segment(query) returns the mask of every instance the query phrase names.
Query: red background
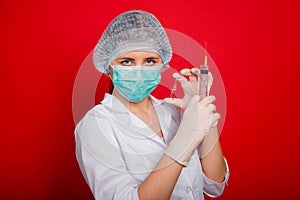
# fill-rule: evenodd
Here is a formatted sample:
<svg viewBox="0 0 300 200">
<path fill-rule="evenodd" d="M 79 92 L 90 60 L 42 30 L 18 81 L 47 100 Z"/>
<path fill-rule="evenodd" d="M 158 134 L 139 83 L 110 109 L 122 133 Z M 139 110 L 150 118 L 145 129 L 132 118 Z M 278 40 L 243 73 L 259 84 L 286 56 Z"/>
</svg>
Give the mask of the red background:
<svg viewBox="0 0 300 200">
<path fill-rule="evenodd" d="M 209 52 L 217 65 L 224 81 L 227 98 L 227 114 L 221 138 L 224 153 L 230 165 L 231 177 L 228 186 L 220 199 L 298 199 L 300 195 L 299 132 L 297 126 L 299 119 L 299 67 L 300 0 L 264 1 L 199 1 L 193 0 L 137 1 L 26 1 L 6 1 L 0 2 L 1 86 L 0 193 L 0 199 L 93 199 L 76 162 L 73 131 L 74 127 L 72 115 L 72 90 L 77 71 L 85 58 L 94 47 L 107 24 L 118 14 L 129 9 L 143 9 L 156 15 L 165 27 L 184 33 L 202 44 L 207 41 L 209 45 Z"/>
</svg>

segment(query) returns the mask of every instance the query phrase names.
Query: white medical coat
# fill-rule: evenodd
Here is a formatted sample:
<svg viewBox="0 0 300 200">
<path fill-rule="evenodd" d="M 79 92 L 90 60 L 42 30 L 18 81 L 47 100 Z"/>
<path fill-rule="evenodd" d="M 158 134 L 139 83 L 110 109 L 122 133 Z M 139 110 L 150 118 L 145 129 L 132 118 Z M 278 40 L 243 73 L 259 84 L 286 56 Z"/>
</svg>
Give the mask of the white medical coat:
<svg viewBox="0 0 300 200">
<path fill-rule="evenodd" d="M 82 173 L 90 188 L 96 200 L 107 200 L 111 199 L 122 200 L 134 200 L 139 199 L 137 190 L 139 186 L 153 170 L 164 153 L 165 149 L 176 133 L 181 119 L 181 112 L 174 106 L 150 96 L 157 113 L 163 134 L 163 138 L 161 138 L 141 120 L 129 111 L 118 99 L 111 95 L 105 94 L 104 100 L 89 111 L 78 124 L 75 129 L 76 147 L 76 156 Z M 201 169 L 201 165 L 197 152 L 195 152 L 188 166 L 182 170 L 172 194 L 171 199 L 179 199 L 200 200 L 204 199 L 204 193 L 212 197 L 218 196 L 222 194 L 229 175 L 228 169 L 224 183 L 217 183 L 207 178 Z"/>
</svg>

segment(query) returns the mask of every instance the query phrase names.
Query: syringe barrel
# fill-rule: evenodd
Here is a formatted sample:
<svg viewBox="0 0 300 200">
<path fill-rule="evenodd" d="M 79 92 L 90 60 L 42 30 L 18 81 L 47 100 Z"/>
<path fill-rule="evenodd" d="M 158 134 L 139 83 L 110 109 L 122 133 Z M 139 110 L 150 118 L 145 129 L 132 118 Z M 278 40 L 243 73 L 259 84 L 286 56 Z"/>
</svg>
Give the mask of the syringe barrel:
<svg viewBox="0 0 300 200">
<path fill-rule="evenodd" d="M 208 66 L 206 65 L 201 65 L 200 68 L 200 75 L 199 79 L 200 77 L 199 88 L 199 95 L 201 99 L 202 99 L 208 95 Z"/>
</svg>

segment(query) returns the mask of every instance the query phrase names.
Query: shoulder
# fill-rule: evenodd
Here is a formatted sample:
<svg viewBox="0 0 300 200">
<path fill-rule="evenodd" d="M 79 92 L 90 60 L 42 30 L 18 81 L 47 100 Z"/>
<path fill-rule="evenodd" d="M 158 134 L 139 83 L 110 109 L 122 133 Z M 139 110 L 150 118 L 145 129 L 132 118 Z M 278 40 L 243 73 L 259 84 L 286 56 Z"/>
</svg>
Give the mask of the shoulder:
<svg viewBox="0 0 300 200">
<path fill-rule="evenodd" d="M 107 111 L 103 105 L 97 105 L 89 111 L 86 114 L 83 118 L 77 125 L 75 129 L 76 155 L 80 165 L 83 166 L 83 162 L 89 165 L 91 164 L 91 160 L 95 160 L 97 165 L 101 163 L 101 164 L 109 167 L 114 169 L 120 167 L 123 163 L 119 146 L 117 139 L 115 135 L 115 131 L 113 123 L 111 119 L 106 114 Z"/>
<path fill-rule="evenodd" d="M 112 120 L 109 113 L 106 108 L 102 105 L 100 104 L 95 106 L 90 110 L 86 113 L 86 114 L 76 126 L 75 129 L 75 134 L 77 139 L 84 143 L 90 143 L 97 138 L 105 136 L 105 138 L 106 138 L 112 135 L 113 129 L 111 124 Z"/>
<path fill-rule="evenodd" d="M 76 126 L 76 127 L 80 127 L 82 124 L 89 123 L 94 121 L 101 120 L 103 122 L 108 122 L 110 118 L 109 115 L 109 114 L 103 105 L 99 104 L 98 104 L 88 111 L 84 116 L 79 122 Z"/>
</svg>

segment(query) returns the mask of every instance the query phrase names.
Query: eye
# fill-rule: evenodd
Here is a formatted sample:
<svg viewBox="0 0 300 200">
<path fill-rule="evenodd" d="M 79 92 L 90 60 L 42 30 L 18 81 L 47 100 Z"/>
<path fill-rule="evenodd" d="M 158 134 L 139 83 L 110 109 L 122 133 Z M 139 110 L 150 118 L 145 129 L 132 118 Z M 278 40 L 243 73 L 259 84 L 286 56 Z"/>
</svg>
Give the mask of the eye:
<svg viewBox="0 0 300 200">
<path fill-rule="evenodd" d="M 121 64 L 125 66 L 130 66 L 132 63 L 133 62 L 129 59 L 125 59 L 121 61 Z"/>
<path fill-rule="evenodd" d="M 146 64 L 149 65 L 153 65 L 157 62 L 153 59 L 146 59 Z"/>
</svg>

